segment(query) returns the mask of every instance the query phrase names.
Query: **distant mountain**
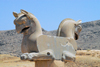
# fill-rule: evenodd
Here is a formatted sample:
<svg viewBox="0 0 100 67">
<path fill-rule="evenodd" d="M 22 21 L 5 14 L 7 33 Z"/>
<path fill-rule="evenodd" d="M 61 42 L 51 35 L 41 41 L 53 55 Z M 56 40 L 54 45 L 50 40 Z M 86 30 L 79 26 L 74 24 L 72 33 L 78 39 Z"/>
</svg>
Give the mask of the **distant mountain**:
<svg viewBox="0 0 100 67">
<path fill-rule="evenodd" d="M 82 32 L 80 34 L 79 40 L 77 40 L 78 46 L 78 48 L 85 50 L 91 49 L 89 50 L 93 49 L 97 49 L 100 50 L 100 20 L 95 20 L 97 21 L 93 21 L 80 24 L 82 25 Z M 0 31 L 0 54 L 12 54 L 18 56 L 21 54 L 21 43 L 23 36 L 22 34 L 17 34 L 15 30 L 9 30 L 7 31 Z M 47 31 L 43 29 L 42 28 L 43 34 L 48 35 L 50 35 L 55 36 L 56 34 L 56 30 L 52 31 Z"/>
<path fill-rule="evenodd" d="M 95 20 L 97 21 L 85 22 L 87 23 L 82 23 L 82 32 L 81 32 L 79 40 L 77 42 L 79 47 L 83 49 L 99 49 L 100 51 L 100 20 Z"/>
</svg>

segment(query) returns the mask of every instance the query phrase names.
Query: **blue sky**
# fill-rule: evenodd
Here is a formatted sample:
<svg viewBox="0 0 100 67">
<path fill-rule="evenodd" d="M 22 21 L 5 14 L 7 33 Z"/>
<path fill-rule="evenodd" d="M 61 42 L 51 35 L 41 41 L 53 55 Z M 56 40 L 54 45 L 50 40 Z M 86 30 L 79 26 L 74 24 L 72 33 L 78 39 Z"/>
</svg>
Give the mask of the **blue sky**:
<svg viewBox="0 0 100 67">
<path fill-rule="evenodd" d="M 42 28 L 44 28 L 44 29 L 49 31 L 54 30 L 56 30 L 58 27 L 61 21 L 66 18 L 71 18 L 75 20 L 75 21 L 80 20 L 82 20 L 82 23 L 90 21 L 100 20 L 100 0 L 0 0 L 0 31 L 5 30 L 11 30 L 15 29 L 15 24 L 14 26 L 13 21 L 15 18 L 12 13 L 13 11 L 19 13 L 21 8 L 22 9 L 23 9 L 29 12 L 30 12 L 36 16 L 40 23 Z"/>
</svg>

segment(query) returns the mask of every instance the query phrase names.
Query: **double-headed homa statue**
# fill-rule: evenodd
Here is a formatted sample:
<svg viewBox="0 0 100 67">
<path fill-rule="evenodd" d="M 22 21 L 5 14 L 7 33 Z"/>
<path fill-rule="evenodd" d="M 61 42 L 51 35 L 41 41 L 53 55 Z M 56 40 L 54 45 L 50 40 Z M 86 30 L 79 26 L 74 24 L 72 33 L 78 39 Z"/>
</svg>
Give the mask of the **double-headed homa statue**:
<svg viewBox="0 0 100 67">
<path fill-rule="evenodd" d="M 14 18 L 15 16 L 14 25 L 15 23 L 17 33 L 21 33 L 23 34 L 23 38 L 21 46 L 21 50 L 23 54 L 22 54 L 20 58 L 23 60 L 32 60 L 36 61 L 36 67 L 50 67 L 50 66 L 47 65 L 52 65 L 51 64 L 51 62 L 53 63 L 52 59 L 53 60 L 61 60 L 65 62 L 71 61 L 75 61 L 75 57 L 77 49 L 77 44 L 75 40 L 78 40 L 79 36 L 80 33 L 82 29 L 81 25 L 80 25 L 82 21 L 80 20 L 77 21 L 77 22 L 69 18 L 62 20 L 62 21 L 59 26 L 56 34 L 58 35 L 54 36 L 44 35 L 42 33 L 42 29 L 40 24 L 37 18 L 32 14 L 24 10 L 21 10 L 21 13 L 19 13 L 13 12 Z M 50 62 L 46 62 L 47 59 L 47 61 L 49 60 Z M 47 66 L 45 66 L 43 65 L 46 64 Z M 51 67 L 55 67 L 54 65 L 52 66 Z M 39 65 L 41 66 L 38 66 Z"/>
</svg>

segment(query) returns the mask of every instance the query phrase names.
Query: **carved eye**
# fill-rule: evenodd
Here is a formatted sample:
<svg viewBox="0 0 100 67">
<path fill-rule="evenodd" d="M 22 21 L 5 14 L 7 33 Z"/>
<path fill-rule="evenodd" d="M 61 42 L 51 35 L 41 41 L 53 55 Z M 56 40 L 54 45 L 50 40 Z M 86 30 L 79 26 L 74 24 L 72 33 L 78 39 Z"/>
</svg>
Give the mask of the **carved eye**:
<svg viewBox="0 0 100 67">
<path fill-rule="evenodd" d="M 17 23 L 20 25 L 27 23 L 24 21 L 20 22 Z"/>
<path fill-rule="evenodd" d="M 17 24 L 21 25 L 24 23 L 20 22 Z"/>
<path fill-rule="evenodd" d="M 27 22 L 24 21 L 21 23 L 25 24 Z"/>
</svg>

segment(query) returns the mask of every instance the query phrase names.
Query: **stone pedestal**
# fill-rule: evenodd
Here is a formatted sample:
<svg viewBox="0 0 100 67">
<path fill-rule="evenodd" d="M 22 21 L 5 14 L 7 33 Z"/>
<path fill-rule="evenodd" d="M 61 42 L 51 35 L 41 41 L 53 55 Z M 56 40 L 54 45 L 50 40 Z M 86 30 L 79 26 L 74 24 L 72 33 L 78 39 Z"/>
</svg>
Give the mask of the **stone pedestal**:
<svg viewBox="0 0 100 67">
<path fill-rule="evenodd" d="M 45 61 L 47 60 L 43 60 L 41 61 L 35 61 L 35 67 L 65 67 L 64 64 L 64 62 L 60 61 L 55 61 L 51 60 Z"/>
<path fill-rule="evenodd" d="M 51 65 L 55 62 L 51 60 L 50 61 L 42 60 L 43 61 L 39 60 L 41 61 L 35 61 L 35 67 L 51 67 Z M 54 65 L 52 66 L 54 67 Z"/>
</svg>

